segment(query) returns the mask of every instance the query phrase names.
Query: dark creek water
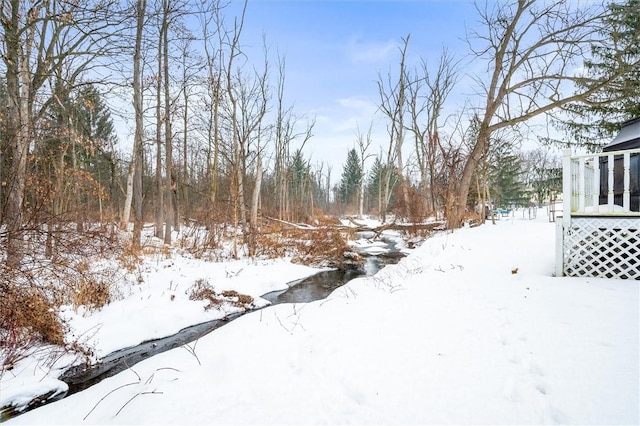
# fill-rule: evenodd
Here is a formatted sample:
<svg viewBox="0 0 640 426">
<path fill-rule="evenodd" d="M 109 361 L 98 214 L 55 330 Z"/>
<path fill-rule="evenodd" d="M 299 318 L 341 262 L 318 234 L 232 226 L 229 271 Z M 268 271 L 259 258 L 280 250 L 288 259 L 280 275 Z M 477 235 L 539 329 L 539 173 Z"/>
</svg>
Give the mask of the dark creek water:
<svg viewBox="0 0 640 426">
<path fill-rule="evenodd" d="M 351 280 L 360 276 L 373 275 L 388 264 L 397 263 L 402 256 L 401 252 L 395 252 L 394 255 L 389 255 L 382 257 L 378 255 L 365 257 L 365 262 L 362 268 L 358 268 L 342 270 L 333 270 L 320 272 L 312 276 L 290 283 L 289 288 L 284 290 L 268 293 L 262 296 L 266 300 L 270 301 L 272 305 L 283 303 L 301 303 L 310 302 L 328 297 L 331 292 L 345 284 Z"/>
<path fill-rule="evenodd" d="M 222 319 L 210 321 L 185 328 L 173 335 L 144 342 L 136 346 L 119 350 L 103 357 L 98 364 L 88 366 L 82 365 L 72 367 L 65 371 L 59 378 L 70 386 L 66 394 L 47 399 L 47 395 L 35 400 L 24 410 L 20 412 L 15 412 L 9 408 L 0 415 L 1 421 L 83 390 L 103 380 L 129 368 L 141 361 L 152 356 L 181 346 L 192 342 L 252 310 L 230 315 Z M 267 300 L 273 305 L 284 303 L 305 303 L 326 298 L 330 293 L 354 278 L 373 275 L 388 264 L 396 264 L 404 255 L 395 246 L 392 240 L 384 240 L 386 252 L 381 254 L 371 255 L 361 253 L 365 260 L 361 267 L 352 269 L 323 271 L 309 277 L 289 283 L 287 289 L 266 294 L 262 297 Z M 360 233 L 359 238 L 368 238 L 367 234 Z"/>
</svg>

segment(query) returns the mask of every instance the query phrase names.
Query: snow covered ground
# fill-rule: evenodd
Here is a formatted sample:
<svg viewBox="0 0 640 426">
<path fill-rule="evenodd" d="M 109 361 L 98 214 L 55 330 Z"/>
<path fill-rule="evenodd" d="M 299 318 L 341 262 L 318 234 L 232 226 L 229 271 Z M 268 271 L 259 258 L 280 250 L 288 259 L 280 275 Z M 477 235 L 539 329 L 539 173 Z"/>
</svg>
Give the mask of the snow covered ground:
<svg viewBox="0 0 640 426">
<path fill-rule="evenodd" d="M 373 277 L 358 278 L 333 292 L 327 299 L 306 304 L 282 304 L 250 313 L 186 346 L 157 355 L 86 390 L 9 420 L 7 424 L 490 424 L 640 424 L 639 286 L 637 281 L 578 278 L 554 278 L 554 226 L 541 210 L 536 220 L 523 219 L 520 214 L 481 227 L 437 234 L 396 265 L 388 266 Z M 178 298 L 182 284 L 214 273 L 165 259 L 137 292 L 94 315 L 74 319 L 78 331 L 85 327 L 97 329 L 99 352 L 139 339 L 141 334 L 156 336 L 167 322 L 177 329 L 194 320 L 193 306 Z M 272 278 L 281 283 L 305 270 L 291 271 L 295 265 L 283 261 L 252 270 L 244 265 L 238 275 L 238 291 L 255 295 L 276 284 L 255 284 Z M 227 279 L 241 267 L 211 265 Z M 3 379 L 1 394 L 17 388 Z"/>
</svg>

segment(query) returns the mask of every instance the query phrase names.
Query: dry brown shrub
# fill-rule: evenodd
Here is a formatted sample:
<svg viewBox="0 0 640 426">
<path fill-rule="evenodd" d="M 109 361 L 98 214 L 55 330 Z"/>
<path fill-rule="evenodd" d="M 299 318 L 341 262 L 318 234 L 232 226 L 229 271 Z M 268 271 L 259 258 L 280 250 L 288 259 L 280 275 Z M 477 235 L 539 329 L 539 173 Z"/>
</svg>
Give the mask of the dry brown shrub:
<svg viewBox="0 0 640 426">
<path fill-rule="evenodd" d="M 76 271 L 82 273 L 88 272 L 90 268 L 90 265 L 88 261 L 84 260 L 78 263 L 75 268 L 76 268 Z"/>
<path fill-rule="evenodd" d="M 352 252 L 347 243 L 347 240 L 341 231 L 333 228 L 321 228 L 310 230 L 297 230 L 294 235 L 290 235 L 291 239 L 295 246 L 298 255 L 294 257 L 294 261 L 309 265 L 314 265 L 336 267 L 343 267 L 347 257 L 344 254 Z M 351 231 L 345 231 L 346 234 Z"/>
<path fill-rule="evenodd" d="M 223 301 L 216 293 L 212 286 L 206 280 L 202 279 L 198 279 L 191 288 L 189 294 L 189 300 L 205 300 L 210 303 L 203 309 L 208 310 L 214 307 L 217 307 L 221 305 Z"/>
<path fill-rule="evenodd" d="M 189 295 L 189 300 L 206 300 L 210 303 L 205 308 L 205 310 L 220 306 L 225 301 L 230 303 L 235 306 L 243 308 L 251 308 L 254 301 L 250 295 L 241 294 L 234 290 L 226 290 L 221 293 L 216 293 L 212 286 L 204 279 L 198 279 L 191 288 Z"/>
<path fill-rule="evenodd" d="M 91 310 L 94 309 L 98 309 L 110 303 L 111 299 L 110 284 L 102 280 L 95 279 L 91 277 L 81 277 L 74 290 L 72 303 L 74 307 L 84 306 Z"/>
<path fill-rule="evenodd" d="M 0 318 L 1 328 L 4 330 L 15 328 L 29 329 L 37 333 L 39 340 L 45 343 L 64 345 L 64 329 L 60 320 L 54 312 L 54 308 L 47 298 L 36 289 L 29 287 L 25 287 L 11 286 L 7 285 L 2 292 L 3 294 L 0 303 Z"/>
<path fill-rule="evenodd" d="M 286 256 L 288 251 L 291 247 L 291 243 L 284 235 L 282 226 L 278 225 L 264 225 L 256 237 L 256 255 L 268 258 L 278 258 Z"/>
<path fill-rule="evenodd" d="M 222 292 L 222 296 L 230 300 L 233 305 L 240 307 L 249 307 L 253 304 L 254 300 L 250 295 L 241 294 L 234 290 L 227 290 Z"/>
<path fill-rule="evenodd" d="M 469 210 L 465 212 L 462 217 L 462 223 L 467 223 L 472 227 L 477 226 L 483 223 L 483 220 L 482 215 L 474 211 Z"/>
<path fill-rule="evenodd" d="M 341 223 L 338 217 L 330 215 L 325 215 L 320 211 L 316 211 L 314 216 L 310 218 L 310 223 L 316 226 L 323 226 L 327 227 L 340 225 Z"/>
<path fill-rule="evenodd" d="M 242 294 L 240 294 L 236 297 L 239 299 L 235 302 L 238 306 L 243 307 L 247 307 L 253 304 L 254 300 L 250 295 Z"/>
<path fill-rule="evenodd" d="M 0 286 L 0 360 L 2 364 L 0 370 L 9 369 L 18 361 L 29 354 L 33 346 L 39 343 L 45 343 L 64 346 L 65 328 L 62 321 L 56 314 L 56 309 L 44 294 L 35 287 L 14 285 L 4 281 Z"/>
<path fill-rule="evenodd" d="M 132 244 L 127 244 L 122 250 L 119 254 L 118 259 L 119 263 L 129 272 L 133 272 L 142 261 L 141 254 L 141 250 L 134 248 Z"/>
<path fill-rule="evenodd" d="M 170 246 L 166 244 L 160 243 L 155 244 L 151 244 L 145 245 L 142 249 L 142 253 L 146 255 L 161 255 L 167 258 L 171 258 L 171 253 Z"/>
<path fill-rule="evenodd" d="M 181 236 L 176 243 L 180 248 L 185 249 L 191 253 L 197 258 L 202 258 L 213 250 L 221 248 L 221 243 L 224 237 L 225 226 L 218 225 L 205 225 L 192 221 L 189 225 L 184 228 Z"/>
</svg>

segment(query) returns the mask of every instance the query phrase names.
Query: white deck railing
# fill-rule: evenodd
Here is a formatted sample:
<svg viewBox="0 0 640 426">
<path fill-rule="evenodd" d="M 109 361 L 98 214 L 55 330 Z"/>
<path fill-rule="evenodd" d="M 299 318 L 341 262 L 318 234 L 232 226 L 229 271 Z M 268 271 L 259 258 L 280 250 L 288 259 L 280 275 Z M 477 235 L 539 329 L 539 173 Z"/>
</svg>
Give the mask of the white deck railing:
<svg viewBox="0 0 640 426">
<path fill-rule="evenodd" d="M 570 149 L 563 152 L 563 208 L 562 219 L 556 220 L 556 276 L 587 276 L 603 278 L 623 278 L 640 279 L 640 210 L 637 190 L 639 182 L 632 182 L 638 172 L 636 158 L 640 153 L 640 149 L 581 155 L 571 155 Z M 603 167 L 607 174 L 600 172 Z M 631 168 L 634 164 L 633 174 Z"/>
<path fill-rule="evenodd" d="M 640 154 L 640 149 L 607 152 L 594 154 L 571 155 L 571 149 L 563 151 L 563 223 L 568 226 L 573 215 L 590 216 L 640 216 L 640 212 L 631 210 L 631 155 Z M 607 170 L 607 191 L 606 204 L 600 201 L 601 174 L 600 167 L 602 158 L 606 158 Z M 623 173 L 623 188 L 621 205 L 614 202 L 614 181 L 616 173 Z M 622 155 L 623 170 L 618 170 L 619 166 L 613 159 Z"/>
</svg>

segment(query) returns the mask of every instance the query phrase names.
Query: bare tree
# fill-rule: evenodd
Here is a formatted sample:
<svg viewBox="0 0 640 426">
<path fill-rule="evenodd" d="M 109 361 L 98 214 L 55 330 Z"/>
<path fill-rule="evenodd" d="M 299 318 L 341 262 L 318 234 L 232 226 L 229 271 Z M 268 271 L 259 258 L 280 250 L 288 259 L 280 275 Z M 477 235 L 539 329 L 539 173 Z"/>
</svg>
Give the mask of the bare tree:
<svg viewBox="0 0 640 426">
<path fill-rule="evenodd" d="M 173 162 L 173 145 L 171 95 L 169 73 L 169 25 L 175 6 L 171 0 L 163 0 L 162 5 L 162 20 L 161 35 L 163 39 L 162 46 L 163 51 L 161 56 L 162 60 L 162 74 L 164 81 L 164 134 L 165 156 L 165 175 L 164 182 L 166 210 L 164 240 L 165 244 L 171 244 L 172 240 L 173 206 L 174 195 Z"/>
<path fill-rule="evenodd" d="M 276 196 L 278 204 L 278 216 L 280 220 L 288 219 L 288 196 L 289 192 L 288 185 L 288 165 L 290 154 L 290 143 L 293 138 L 293 128 L 295 121 L 292 117 L 291 108 L 285 108 L 284 103 L 285 71 L 285 58 L 278 57 L 278 80 L 276 88 L 276 119 L 274 127 L 275 172 L 276 186 Z"/>
<path fill-rule="evenodd" d="M 420 192 L 425 201 L 425 207 L 429 210 L 437 209 L 436 198 L 435 177 L 440 159 L 438 145 L 442 126 L 441 115 L 447 99 L 457 81 L 457 63 L 448 51 L 444 49 L 441 54 L 435 73 L 431 72 L 426 61 L 422 60 L 420 69 L 416 70 L 415 77 L 410 79 L 408 87 L 408 106 L 410 118 L 408 129 L 414 136 L 416 158 L 420 172 Z"/>
<path fill-rule="evenodd" d="M 480 119 L 477 138 L 465 163 L 458 190 L 454 215 L 449 218 L 449 225 L 453 227 L 460 226 L 464 215 L 473 174 L 490 144 L 492 133 L 500 129 L 517 125 L 571 102 L 579 102 L 633 67 L 638 67 L 640 63 L 620 63 L 619 69 L 614 72 L 610 80 L 594 82 L 594 84 L 576 86 L 587 78 L 574 70 L 590 50 L 592 45 L 600 43 L 602 35 L 600 31 L 606 11 L 598 4 L 577 4 L 570 0 L 561 0 L 553 2 L 541 2 L 533 0 L 518 0 L 508 3 L 476 5 L 483 32 L 473 31 L 467 37 L 473 54 L 486 60 L 489 79 L 477 78 L 486 102 L 479 115 Z"/>
<path fill-rule="evenodd" d="M 143 114 L 143 52 L 144 32 L 147 15 L 147 0 L 132 0 L 125 11 L 123 19 L 127 22 L 133 21 L 134 25 L 125 24 L 121 29 L 120 54 L 115 55 L 111 67 L 123 73 L 125 82 L 123 86 L 127 89 L 126 97 L 132 97 L 134 125 L 133 134 L 133 143 L 130 159 L 125 176 L 125 187 L 120 189 L 124 194 L 124 200 L 120 217 L 120 228 L 125 231 L 130 223 L 132 204 L 134 211 L 134 225 L 132 243 L 135 248 L 140 248 L 140 243 L 142 227 L 142 206 L 143 140 L 144 129 Z M 131 58 L 131 68 L 122 64 L 128 64 Z M 128 111 L 124 111 L 121 115 L 128 115 Z M 127 92 L 130 86 L 131 93 Z"/>
<path fill-rule="evenodd" d="M 300 118 L 293 113 L 293 108 L 285 106 L 284 101 L 286 69 L 286 63 L 285 58 L 278 56 L 278 78 L 275 90 L 276 94 L 275 117 L 275 122 L 273 126 L 274 150 L 274 172 L 276 184 L 276 197 L 279 220 L 292 220 L 292 195 L 296 193 L 300 196 L 300 188 L 291 188 L 291 168 L 292 156 L 290 151 L 292 142 L 301 139 L 300 145 L 296 150 L 301 150 L 312 136 L 316 118 L 308 120 L 304 131 L 297 131 Z"/>
<path fill-rule="evenodd" d="M 207 114 L 205 120 L 205 130 L 207 145 L 207 166 L 209 182 L 208 197 L 210 206 L 208 210 L 212 211 L 217 200 L 218 190 L 218 171 L 220 155 L 220 129 L 223 80 L 225 59 L 224 58 L 224 42 L 229 37 L 224 28 L 223 18 L 221 14 L 222 7 L 219 0 L 199 3 L 198 9 L 202 34 L 206 65 L 206 87 L 205 102 Z"/>
<path fill-rule="evenodd" d="M 258 231 L 257 226 L 257 214 L 259 195 L 261 189 L 262 175 L 262 151 L 264 147 L 261 143 L 261 137 L 263 130 L 263 120 L 267 111 L 269 98 L 268 93 L 268 76 L 269 66 L 267 57 L 268 52 L 264 42 L 264 67 L 260 72 L 256 71 L 251 78 L 242 79 L 240 71 L 234 90 L 238 92 L 232 96 L 237 102 L 236 118 L 240 121 L 234 126 L 237 130 L 238 150 L 239 157 L 235 160 L 240 169 L 238 173 L 239 188 L 243 191 L 238 193 L 238 197 L 241 201 L 241 208 L 244 209 L 244 181 L 250 154 L 253 150 L 256 166 L 255 186 L 253 191 L 249 224 L 249 228 L 245 229 L 247 224 L 243 216 L 242 226 L 249 244 L 249 254 L 253 255 L 255 251 L 255 235 Z"/>
<path fill-rule="evenodd" d="M 357 129 L 356 140 L 359 150 L 360 168 L 362 175 L 358 191 L 358 214 L 361 219 L 364 213 L 364 204 L 365 172 L 365 163 L 367 159 L 375 155 L 372 153 L 367 153 L 372 142 L 372 138 L 371 133 L 372 129 L 371 124 L 365 136 Z"/>
<path fill-rule="evenodd" d="M 240 125 L 238 101 L 234 92 L 234 86 L 236 82 L 234 61 L 242 54 L 239 43 L 245 20 L 247 1 L 245 0 L 242 11 L 241 16 L 234 20 L 234 27 L 230 35 L 228 42 L 228 58 L 226 63 L 225 74 L 226 95 L 228 100 L 230 110 L 229 114 L 231 138 L 232 139 L 230 159 L 232 157 L 232 166 L 231 175 L 232 187 L 231 194 L 233 202 L 233 222 L 235 230 L 233 248 L 234 258 L 238 255 L 237 242 L 241 223 L 243 228 L 246 223 L 246 209 L 244 201 L 244 170 L 241 163 L 241 141 L 239 135 L 239 123 Z"/>
<path fill-rule="evenodd" d="M 157 38 L 157 52 L 156 57 L 157 63 L 156 73 L 154 78 L 155 84 L 155 142 L 156 146 L 155 185 L 155 237 L 159 239 L 164 239 L 164 229 L 165 215 L 164 213 L 165 197 L 163 173 L 163 151 L 164 141 L 162 137 L 163 123 L 169 120 L 169 110 L 163 111 L 163 78 L 164 72 L 163 63 L 165 36 L 169 29 L 167 15 L 168 12 L 164 6 L 164 0 L 162 0 L 158 13 L 160 17 L 158 37 Z"/>
<path fill-rule="evenodd" d="M 192 134 L 190 131 L 191 122 L 192 100 L 195 90 L 197 73 L 207 67 L 202 65 L 202 58 L 193 52 L 191 47 L 196 38 L 186 29 L 182 27 L 180 39 L 180 48 L 182 73 L 180 85 L 180 90 L 182 97 L 182 128 L 181 173 L 178 180 L 179 186 L 179 190 L 181 197 L 174 200 L 174 226 L 178 232 L 180 229 L 180 204 L 184 210 L 184 215 L 189 217 L 191 207 L 189 202 L 190 198 L 191 186 L 189 182 L 190 177 L 189 146 L 190 139 Z"/>
<path fill-rule="evenodd" d="M 68 65 L 72 57 L 78 60 L 74 65 L 80 72 L 87 69 L 90 63 L 103 54 L 108 44 L 107 40 L 109 33 L 105 30 L 114 24 L 115 14 L 108 4 L 91 2 L 81 6 L 74 2 L 34 2 L 26 4 L 20 0 L 6 0 L 0 8 L 0 25 L 4 34 L 0 42 L 0 54 L 4 63 L 7 97 L 8 176 L 6 212 L 7 238 L 7 265 L 17 268 L 21 262 L 23 239 L 21 233 L 24 221 L 24 201 L 27 178 L 27 155 L 33 140 L 33 131 L 36 123 L 55 99 L 42 92 L 43 87 L 53 72 Z"/>
<path fill-rule="evenodd" d="M 141 62 L 142 40 L 146 11 L 146 0 L 138 0 L 136 3 L 136 32 L 133 69 L 133 99 L 135 118 L 135 124 L 134 143 L 132 159 L 133 169 L 133 188 L 134 210 L 134 224 L 132 244 L 134 248 L 139 249 L 141 245 L 141 234 L 143 222 L 142 186 L 143 176 L 143 157 L 144 153 L 143 138 L 143 109 L 142 86 L 143 73 L 140 66 Z"/>
<path fill-rule="evenodd" d="M 410 35 L 402 39 L 403 43 L 400 49 L 400 56 L 399 73 L 396 82 L 393 81 L 391 74 L 388 75 L 386 84 L 380 75 L 377 83 L 380 100 L 379 108 L 388 120 L 388 130 L 390 138 L 389 143 L 389 159 L 391 156 L 393 150 L 393 157 L 396 163 L 396 170 L 401 187 L 404 204 L 404 213 L 408 218 L 409 198 L 409 194 L 408 183 L 403 174 L 403 161 L 402 150 L 404 139 L 406 101 L 407 103 L 406 93 L 408 82 L 408 76 L 405 61 Z M 386 194 L 388 198 L 389 189 L 387 184 Z M 385 180 L 390 183 L 390 178 Z"/>
</svg>

